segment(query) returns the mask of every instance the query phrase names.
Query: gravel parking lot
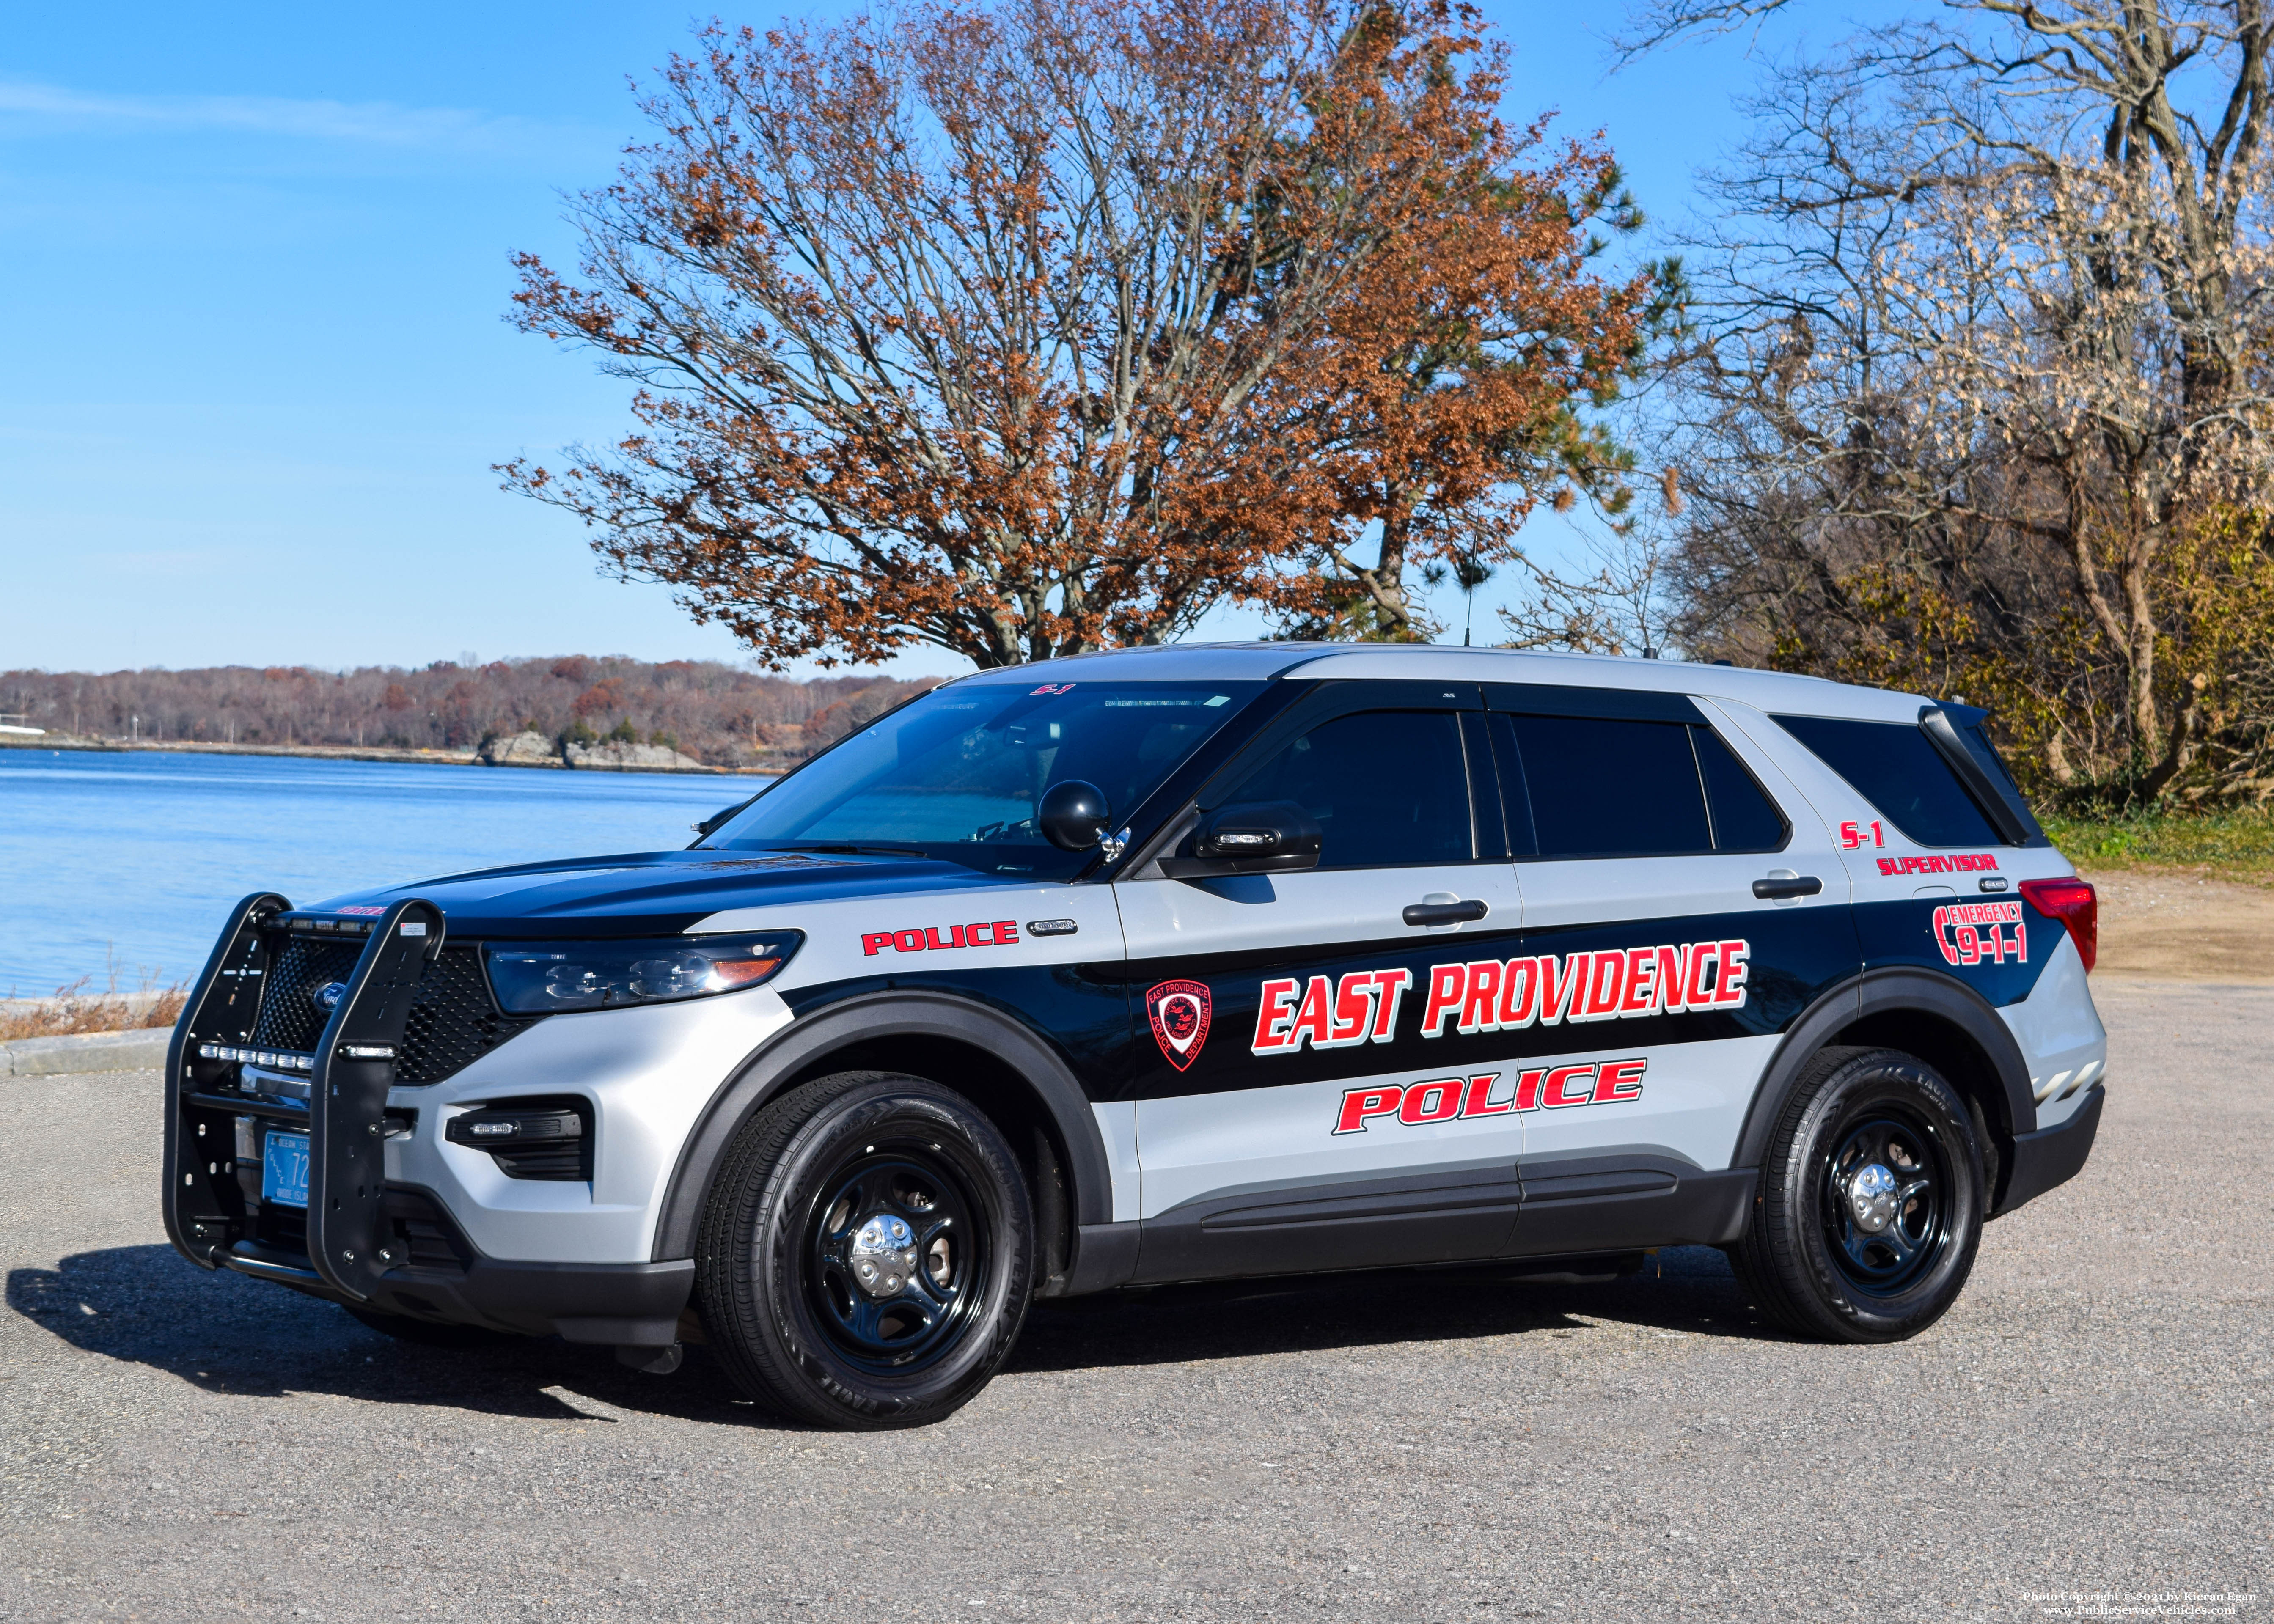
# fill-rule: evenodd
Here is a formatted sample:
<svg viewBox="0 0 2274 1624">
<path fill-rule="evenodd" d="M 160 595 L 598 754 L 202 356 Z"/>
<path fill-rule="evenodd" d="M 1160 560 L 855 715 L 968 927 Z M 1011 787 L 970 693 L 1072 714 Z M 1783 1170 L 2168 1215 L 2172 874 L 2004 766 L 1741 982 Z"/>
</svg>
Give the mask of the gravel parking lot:
<svg viewBox="0 0 2274 1624">
<path fill-rule="evenodd" d="M 2083 1177 L 1991 1229 L 1968 1295 L 1935 1331 L 1893 1349 L 1832 1348 L 1788 1342 L 1758 1324 L 1715 1252 L 1670 1252 L 1618 1285 L 1549 1289 L 1446 1274 L 1156 1292 L 1035 1312 L 1012 1368 L 953 1422 L 922 1432 L 852 1437 L 778 1429 L 740 1403 L 699 1356 L 668 1380 L 623 1372 L 604 1352 L 544 1342 L 465 1356 L 400 1348 L 325 1304 L 177 1259 L 154 1210 L 159 1105 L 154 1072 L 0 1080 L 0 1619 L 1310 1619 L 2010 1618 L 2042 1616 L 2041 1592 L 2264 1592 L 2270 1577 L 2270 1304 L 2274 991 L 2102 981 L 2096 989 L 2114 1040 L 2101 1147 Z"/>
</svg>

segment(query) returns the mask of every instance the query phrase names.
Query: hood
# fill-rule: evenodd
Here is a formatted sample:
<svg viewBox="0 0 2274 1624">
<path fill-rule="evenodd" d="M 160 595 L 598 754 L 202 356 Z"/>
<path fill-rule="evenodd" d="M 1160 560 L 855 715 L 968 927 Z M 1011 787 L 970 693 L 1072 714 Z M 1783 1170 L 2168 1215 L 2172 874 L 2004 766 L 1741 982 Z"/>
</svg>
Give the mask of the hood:
<svg viewBox="0 0 2274 1624">
<path fill-rule="evenodd" d="M 320 914 L 353 906 L 379 906 L 414 896 L 442 909 L 449 936 L 529 939 L 673 935 L 720 910 L 922 891 L 986 890 L 1031 880 L 985 875 L 956 864 L 911 857 L 753 852 L 675 851 L 566 860 L 477 871 L 336 896 L 307 911 Z"/>
</svg>

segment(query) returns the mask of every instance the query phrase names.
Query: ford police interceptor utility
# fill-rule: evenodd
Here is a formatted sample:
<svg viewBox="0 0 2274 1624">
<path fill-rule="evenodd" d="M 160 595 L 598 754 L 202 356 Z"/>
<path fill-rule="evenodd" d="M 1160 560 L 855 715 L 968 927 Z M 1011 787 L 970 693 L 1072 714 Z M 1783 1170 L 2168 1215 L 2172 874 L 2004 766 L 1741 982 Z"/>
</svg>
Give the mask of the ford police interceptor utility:
<svg viewBox="0 0 2274 1624">
<path fill-rule="evenodd" d="M 1660 1245 L 1722 1246 L 1758 1309 L 1801 1335 L 1870 1343 L 1911 1336 L 1946 1311 L 1968 1276 L 1984 1225 L 2078 1171 L 2102 1113 L 2105 1036 L 2088 995 L 2097 902 L 2039 829 L 1969 707 L 1734 667 L 1421 647 L 1275 644 L 1123 650 L 965 677 L 892 711 L 704 825 L 689 850 L 531 863 L 303 906 L 266 893 L 237 905 L 187 1005 L 169 1053 L 165 1222 L 184 1255 L 328 1298 L 396 1335 L 556 1334 L 663 1372 L 697 1335 L 750 1395 L 791 1417 L 858 1428 L 937 1419 L 971 1397 L 1007 1357 L 1029 1301 L 1151 1282 L 1464 1261 L 1518 1274 L 1615 1275 Z"/>
</svg>

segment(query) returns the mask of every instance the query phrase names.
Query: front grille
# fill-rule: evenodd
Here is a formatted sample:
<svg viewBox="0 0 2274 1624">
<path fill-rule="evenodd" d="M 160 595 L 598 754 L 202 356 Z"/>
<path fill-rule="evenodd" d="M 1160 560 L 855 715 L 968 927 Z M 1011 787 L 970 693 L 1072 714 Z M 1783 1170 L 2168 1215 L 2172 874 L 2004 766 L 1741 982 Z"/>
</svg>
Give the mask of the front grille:
<svg viewBox="0 0 2274 1624">
<path fill-rule="evenodd" d="M 312 996 L 316 989 L 330 982 L 349 981 L 361 956 L 363 942 L 307 939 L 295 935 L 275 954 L 260 1009 L 255 1040 L 259 1047 L 301 1052 L 314 1050 L 329 1013 L 318 1009 Z"/>
<path fill-rule="evenodd" d="M 404 1085 L 426 1085 L 444 1080 L 539 1019 L 500 1013 L 491 997 L 477 945 L 446 944 L 435 963 L 426 968 L 414 996 L 396 1065 L 395 1081 Z M 306 1053 L 315 1049 L 328 1015 L 316 1007 L 312 994 L 328 982 L 349 980 L 363 951 L 361 942 L 311 939 L 296 934 L 281 944 L 262 1002 L 255 1041 L 260 1047 Z"/>
<path fill-rule="evenodd" d="M 427 968 L 419 984 L 406 1024 L 403 1044 L 397 1062 L 396 1080 L 407 1086 L 440 1082 L 532 1025 L 540 1018 L 516 1018 L 501 1014 L 491 997 L 477 946 L 446 945 L 437 961 Z"/>
</svg>

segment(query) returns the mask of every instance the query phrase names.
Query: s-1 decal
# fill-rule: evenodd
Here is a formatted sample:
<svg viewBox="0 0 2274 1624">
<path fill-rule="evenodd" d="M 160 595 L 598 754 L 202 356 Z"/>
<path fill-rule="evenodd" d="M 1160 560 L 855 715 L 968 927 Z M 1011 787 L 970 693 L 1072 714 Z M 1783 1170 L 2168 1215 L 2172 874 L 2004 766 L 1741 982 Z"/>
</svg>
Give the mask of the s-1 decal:
<svg viewBox="0 0 2274 1624">
<path fill-rule="evenodd" d="M 1188 1069 L 1199 1056 L 1208 1037 L 1211 1022 L 1211 994 L 1205 983 L 1186 980 L 1170 980 L 1153 986 L 1144 996 L 1152 1033 L 1164 1057 L 1179 1071 Z"/>
<path fill-rule="evenodd" d="M 1879 872 L 1885 877 L 1925 873 L 1960 873 L 1996 870 L 1999 866 L 1995 853 L 1981 853 L 1877 859 Z"/>
<path fill-rule="evenodd" d="M 376 917 L 385 914 L 385 906 L 366 905 L 342 906 L 332 912 L 343 915 L 368 916 Z"/>
<path fill-rule="evenodd" d="M 1006 920 L 945 927 L 936 927 L 865 933 L 861 936 L 864 956 L 875 956 L 884 951 L 908 952 L 970 947 L 1016 945 L 1020 940 L 1016 921 Z"/>
<path fill-rule="evenodd" d="M 1853 851 L 1867 844 L 1882 848 L 1886 846 L 1883 828 L 1879 821 L 1874 820 L 1864 825 L 1854 820 L 1842 822 L 1839 827 L 1842 850 Z M 1868 841 L 1864 832 L 1866 828 L 1869 831 Z"/>
<path fill-rule="evenodd" d="M 1948 964 L 1973 966 L 1985 959 L 2003 963 L 2009 955 L 2018 963 L 2027 964 L 2027 934 L 2022 926 L 2022 903 L 2015 901 L 1949 904 L 1935 907 L 1931 926 L 1939 951 Z M 2013 934 L 2005 934 L 2009 925 Z"/>
<path fill-rule="evenodd" d="M 1495 1100 L 1493 1092 L 1502 1072 L 1435 1079 L 1405 1085 L 1374 1085 L 1345 1090 L 1333 1135 L 1367 1132 L 1373 1119 L 1389 1116 L 1406 1125 L 1471 1119 L 1509 1113 L 1634 1101 L 1641 1097 L 1645 1059 L 1636 1057 L 1520 1071 L 1509 1094 Z"/>
<path fill-rule="evenodd" d="M 1061 695 L 1070 692 L 1076 686 L 1073 681 L 1058 684 L 1043 684 L 1029 691 L 1031 695 Z"/>
</svg>

